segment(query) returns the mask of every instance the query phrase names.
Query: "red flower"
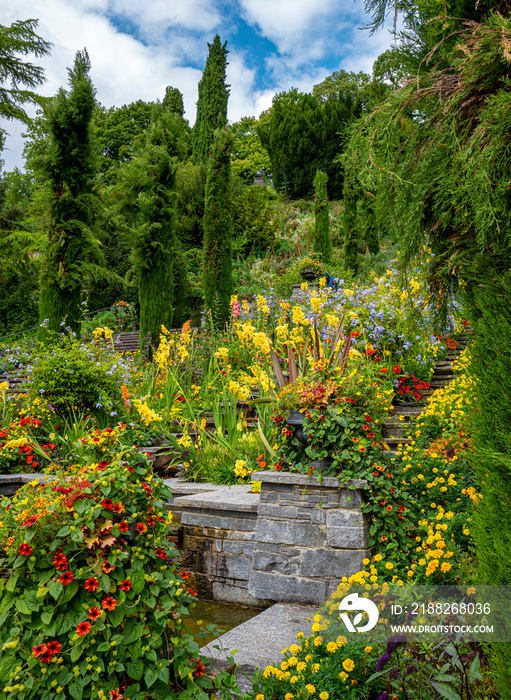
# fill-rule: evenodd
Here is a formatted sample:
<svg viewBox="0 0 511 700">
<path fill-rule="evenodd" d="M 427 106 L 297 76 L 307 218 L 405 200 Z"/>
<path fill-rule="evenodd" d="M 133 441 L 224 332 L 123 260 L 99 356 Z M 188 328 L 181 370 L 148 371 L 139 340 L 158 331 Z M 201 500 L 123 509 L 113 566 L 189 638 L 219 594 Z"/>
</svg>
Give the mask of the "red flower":
<svg viewBox="0 0 511 700">
<path fill-rule="evenodd" d="M 121 590 L 126 592 L 130 590 L 132 586 L 132 584 L 130 580 L 129 579 L 125 579 L 119 584 Z"/>
<path fill-rule="evenodd" d="M 32 655 L 36 658 L 41 654 L 45 653 L 47 650 L 47 646 L 44 644 L 40 645 L 33 648 Z"/>
<path fill-rule="evenodd" d="M 188 572 L 184 571 L 180 571 L 181 575 L 184 580 L 188 580 L 189 576 Z"/>
<path fill-rule="evenodd" d="M 115 565 L 110 564 L 108 561 L 105 561 L 102 565 L 102 570 L 103 572 L 108 574 L 109 573 L 115 569 Z"/>
<path fill-rule="evenodd" d="M 135 469 L 128 465 L 126 465 L 127 470 L 132 473 L 135 472 Z"/>
<path fill-rule="evenodd" d="M 53 561 L 54 564 L 57 570 L 62 571 L 64 571 L 68 566 L 68 562 L 67 558 L 64 554 L 60 553 L 59 553 L 54 556 Z"/>
<path fill-rule="evenodd" d="M 393 372 L 396 374 L 400 374 L 402 372 L 402 368 L 398 365 L 397 365 L 393 367 Z"/>
<path fill-rule="evenodd" d="M 97 578 L 93 577 L 91 577 L 84 582 L 84 586 L 86 590 L 90 592 L 94 592 L 99 586 L 99 582 Z"/>
<path fill-rule="evenodd" d="M 375 434 L 371 432 L 368 432 L 367 435 L 369 438 L 374 438 L 375 436 Z"/>
<path fill-rule="evenodd" d="M 118 514 L 122 513 L 125 509 L 124 505 L 120 502 L 117 502 L 112 509 L 114 513 Z"/>
<path fill-rule="evenodd" d="M 25 556 L 29 556 L 33 553 L 33 549 L 31 545 L 25 543 L 23 544 L 22 544 L 18 550 L 18 554 Z"/>
<path fill-rule="evenodd" d="M 73 581 L 74 577 L 73 573 L 71 571 L 67 571 L 60 575 L 59 580 L 63 585 L 67 585 Z"/>
<path fill-rule="evenodd" d="M 98 606 L 94 606 L 89 609 L 88 617 L 91 620 L 95 621 L 101 617 L 102 613 L 101 614 L 101 610 Z"/>
<path fill-rule="evenodd" d="M 387 506 L 386 510 L 389 512 L 391 512 L 393 508 L 390 504 L 389 506 Z"/>
<path fill-rule="evenodd" d="M 101 461 L 100 461 L 98 465 L 100 469 L 100 470 L 104 470 L 110 463 L 109 461 L 105 460 Z"/>
<path fill-rule="evenodd" d="M 353 437 L 351 438 L 354 443 L 357 443 L 358 442 L 358 438 L 357 437 Z"/>
<path fill-rule="evenodd" d="M 144 524 L 146 523 L 137 523 L 135 530 L 136 528 L 137 532 L 142 533 L 147 531 L 147 526 Z"/>
<path fill-rule="evenodd" d="M 34 515 L 27 519 L 21 526 L 22 527 L 30 527 L 35 524 L 40 517 L 39 515 Z"/>
<path fill-rule="evenodd" d="M 53 655 L 57 654 L 61 651 L 62 647 L 61 643 L 56 640 L 52 640 L 54 641 L 50 641 L 47 645 L 47 651 Z"/>
<path fill-rule="evenodd" d="M 388 539 L 387 537 L 383 535 L 384 536 L 380 536 L 382 537 L 380 538 L 382 542 L 386 541 Z"/>
<path fill-rule="evenodd" d="M 154 527 L 156 523 L 156 519 L 155 518 L 150 516 L 147 520 L 147 524 L 152 527 L 153 525 Z"/>
<path fill-rule="evenodd" d="M 195 670 L 193 671 L 193 675 L 197 677 L 201 677 L 204 673 L 205 669 L 205 666 L 201 660 L 196 660 Z"/>
<path fill-rule="evenodd" d="M 112 510 L 114 506 L 113 502 L 112 500 L 107 498 L 108 499 L 103 499 L 103 501 L 101 501 L 101 505 L 105 508 L 109 510 Z"/>
<path fill-rule="evenodd" d="M 110 690 L 110 700 L 122 700 L 124 696 L 121 693 L 119 688 L 118 688 L 114 690 Z"/>
<path fill-rule="evenodd" d="M 120 532 L 128 532 L 129 530 L 128 522 L 124 521 L 120 523 L 119 523 L 118 527 L 119 527 Z"/>
<path fill-rule="evenodd" d="M 112 611 L 117 607 L 118 601 L 112 597 L 110 596 L 105 596 L 102 601 L 101 604 L 103 608 Z"/>
<path fill-rule="evenodd" d="M 198 594 L 191 589 L 188 589 L 187 591 L 189 595 L 191 595 L 195 597 L 197 597 Z"/>
<path fill-rule="evenodd" d="M 155 550 L 156 555 L 161 559 L 166 560 L 168 559 L 168 556 L 164 550 L 158 547 L 156 547 Z"/>
<path fill-rule="evenodd" d="M 43 663 L 48 663 L 52 660 L 55 655 L 55 654 L 48 651 L 46 651 L 42 653 L 40 657 L 40 661 Z"/>
<path fill-rule="evenodd" d="M 363 425 L 362 428 L 363 430 L 368 431 L 370 430 L 370 427 L 367 425 Z"/>
<path fill-rule="evenodd" d="M 80 636 L 82 636 L 89 633 L 90 632 L 92 627 L 90 622 L 89 621 L 85 621 L 80 623 L 79 623 L 76 628 L 76 633 Z"/>
</svg>

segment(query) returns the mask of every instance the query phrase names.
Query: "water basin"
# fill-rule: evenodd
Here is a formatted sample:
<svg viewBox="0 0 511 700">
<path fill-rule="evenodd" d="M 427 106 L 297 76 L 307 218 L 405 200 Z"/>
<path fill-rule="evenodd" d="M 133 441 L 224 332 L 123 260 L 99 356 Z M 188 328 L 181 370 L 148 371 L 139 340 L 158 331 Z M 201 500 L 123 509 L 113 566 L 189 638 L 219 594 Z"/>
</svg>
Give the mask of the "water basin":
<svg viewBox="0 0 511 700">
<path fill-rule="evenodd" d="M 201 628 L 204 629 L 206 625 L 213 624 L 224 632 L 228 631 L 259 614 L 262 610 L 241 607 L 208 600 L 198 600 L 191 616 L 184 618 L 194 637 L 200 647 L 201 647 L 218 637 L 220 634 L 209 634 L 205 637 L 198 636 L 200 630 L 197 621 L 202 620 Z"/>
</svg>

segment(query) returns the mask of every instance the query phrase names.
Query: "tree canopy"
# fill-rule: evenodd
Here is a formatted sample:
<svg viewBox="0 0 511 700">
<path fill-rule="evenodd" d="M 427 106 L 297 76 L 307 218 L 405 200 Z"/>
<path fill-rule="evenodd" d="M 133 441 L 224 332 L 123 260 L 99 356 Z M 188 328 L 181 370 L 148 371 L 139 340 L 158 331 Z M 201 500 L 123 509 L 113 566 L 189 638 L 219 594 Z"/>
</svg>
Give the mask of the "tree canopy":
<svg viewBox="0 0 511 700">
<path fill-rule="evenodd" d="M 198 96 L 196 120 L 193 131 L 193 144 L 192 155 L 194 163 L 206 163 L 208 158 L 215 130 L 227 126 L 227 106 L 230 86 L 225 83 L 226 76 L 227 56 L 226 42 L 222 44 L 219 35 L 216 35 L 212 44 L 208 44 L 209 51 L 203 75 L 198 86 Z"/>
<path fill-rule="evenodd" d="M 0 119 L 17 119 L 26 122 L 30 121 L 23 105 L 40 103 L 40 98 L 33 90 L 45 81 L 43 68 L 24 61 L 20 56 L 26 56 L 32 54 L 39 58 L 49 54 L 52 44 L 44 40 L 35 33 L 39 20 L 31 19 L 15 22 L 10 26 L 0 25 Z M 0 126 L 0 137 L 5 131 Z"/>
</svg>

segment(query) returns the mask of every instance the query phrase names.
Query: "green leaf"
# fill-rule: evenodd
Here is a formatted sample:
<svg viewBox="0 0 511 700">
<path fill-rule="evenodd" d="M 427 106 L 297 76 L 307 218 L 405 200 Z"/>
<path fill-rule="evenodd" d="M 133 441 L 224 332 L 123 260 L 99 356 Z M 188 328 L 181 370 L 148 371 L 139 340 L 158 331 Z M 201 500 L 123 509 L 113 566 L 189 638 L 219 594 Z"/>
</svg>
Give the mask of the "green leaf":
<svg viewBox="0 0 511 700">
<path fill-rule="evenodd" d="M 78 591 L 79 585 L 77 579 L 68 584 L 65 588 L 64 595 L 62 599 L 59 604 L 61 605 L 71 600 Z"/>
<path fill-rule="evenodd" d="M 157 675 L 160 680 L 166 684 L 168 684 L 169 680 L 169 670 L 167 666 L 164 666 L 158 670 Z"/>
<path fill-rule="evenodd" d="M 18 611 L 19 612 L 23 614 L 30 615 L 31 615 L 31 612 L 27 605 L 26 601 L 22 598 L 18 598 L 15 603 L 15 606 Z"/>
<path fill-rule="evenodd" d="M 100 652 L 109 651 L 110 649 L 110 642 L 103 642 L 97 646 L 97 651 Z"/>
<path fill-rule="evenodd" d="M 103 574 L 100 578 L 100 585 L 104 592 L 108 594 L 110 592 L 111 584 L 111 580 L 109 576 L 105 574 Z"/>
<path fill-rule="evenodd" d="M 137 623 L 133 620 L 129 620 L 126 624 L 124 628 L 124 640 L 125 646 L 132 643 L 143 636 L 144 632 L 144 623 Z"/>
<path fill-rule="evenodd" d="M 39 603 L 37 599 L 37 590 L 31 590 L 25 595 L 26 604 L 30 611 L 34 612 L 38 612 L 40 608 Z"/>
<path fill-rule="evenodd" d="M 63 590 L 63 583 L 49 580 L 47 586 L 48 590 L 51 596 L 56 600 L 59 598 Z"/>
<path fill-rule="evenodd" d="M 73 646 L 71 650 L 70 659 L 72 663 L 76 662 L 80 657 L 83 651 L 81 645 L 75 645 L 77 646 Z"/>
<path fill-rule="evenodd" d="M 41 621 L 42 621 L 44 625 L 49 625 L 52 619 L 53 615 L 53 613 L 49 611 L 47 611 L 42 613 L 41 617 Z"/>
<path fill-rule="evenodd" d="M 436 691 L 443 697 L 447 700 L 461 700 L 460 695 L 454 690 L 452 686 L 445 683 L 432 680 L 431 684 Z"/>
<path fill-rule="evenodd" d="M 145 673 L 144 675 L 144 679 L 147 686 L 149 689 L 154 683 L 158 677 L 153 668 L 148 668 Z"/>
<path fill-rule="evenodd" d="M 123 605 L 119 605 L 113 610 L 108 612 L 108 617 L 113 627 L 118 627 L 121 623 L 126 613 L 126 609 Z"/>
<path fill-rule="evenodd" d="M 69 693 L 74 700 L 82 700 L 83 692 L 83 683 L 80 681 L 75 681 L 68 686 Z"/>
<path fill-rule="evenodd" d="M 135 572 L 131 575 L 132 589 L 135 595 L 141 593 L 145 586 L 145 570 L 141 570 Z"/>
<path fill-rule="evenodd" d="M 11 576 L 7 582 L 5 589 L 10 592 L 14 592 L 16 587 L 17 582 L 19 578 L 20 572 L 16 572 L 13 576 Z"/>
<path fill-rule="evenodd" d="M 66 536 L 70 534 L 70 526 L 68 525 L 63 527 L 58 531 L 58 532 L 56 536 L 58 537 L 62 537 Z"/>
<path fill-rule="evenodd" d="M 142 659 L 139 658 L 134 660 L 127 664 L 127 672 L 130 677 L 134 680 L 141 680 L 144 670 L 144 663 Z"/>
</svg>

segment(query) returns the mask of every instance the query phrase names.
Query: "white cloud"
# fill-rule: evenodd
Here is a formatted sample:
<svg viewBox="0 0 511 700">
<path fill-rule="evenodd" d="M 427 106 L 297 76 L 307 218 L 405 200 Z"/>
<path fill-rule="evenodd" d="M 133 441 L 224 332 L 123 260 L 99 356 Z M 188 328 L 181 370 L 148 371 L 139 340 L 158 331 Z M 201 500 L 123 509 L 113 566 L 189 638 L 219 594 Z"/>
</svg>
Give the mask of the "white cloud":
<svg viewBox="0 0 511 700">
<path fill-rule="evenodd" d="M 349 0 L 294 0 L 230 0 L 226 3 L 209 0 L 44 0 L 23 0 L 22 16 L 18 7 L 3 0 L 2 23 L 7 26 L 18 19 L 39 18 L 38 35 L 54 44 L 51 55 L 39 61 L 45 70 L 47 81 L 39 91 L 44 95 L 54 95 L 60 86 L 67 86 L 67 68 L 72 66 L 76 52 L 86 47 L 92 61 L 91 77 L 97 91 L 97 99 L 105 106 L 119 106 L 141 99 L 149 101 L 163 98 L 166 85 L 177 87 L 183 93 L 187 119 L 194 123 L 197 87 L 207 55 L 207 44 L 218 30 L 223 41 L 227 38 L 229 51 L 227 77 L 230 84 L 229 119 L 235 122 L 243 116 L 258 115 L 270 106 L 274 93 L 294 87 L 306 92 L 335 69 L 369 71 L 377 55 L 391 44 L 387 33 L 380 32 L 372 36 L 355 28 L 365 22 L 359 3 L 355 6 Z M 270 40 L 276 48 L 273 52 L 254 56 L 249 45 L 240 50 L 235 49 L 239 14 L 255 31 Z M 21 154 L 24 143 L 20 137 L 24 127 L 14 123 L 3 123 L 11 135 L 2 156 L 6 170 L 22 165 Z M 332 56 L 339 56 L 338 65 L 332 67 Z M 264 79 L 256 68 L 263 65 Z"/>
</svg>

